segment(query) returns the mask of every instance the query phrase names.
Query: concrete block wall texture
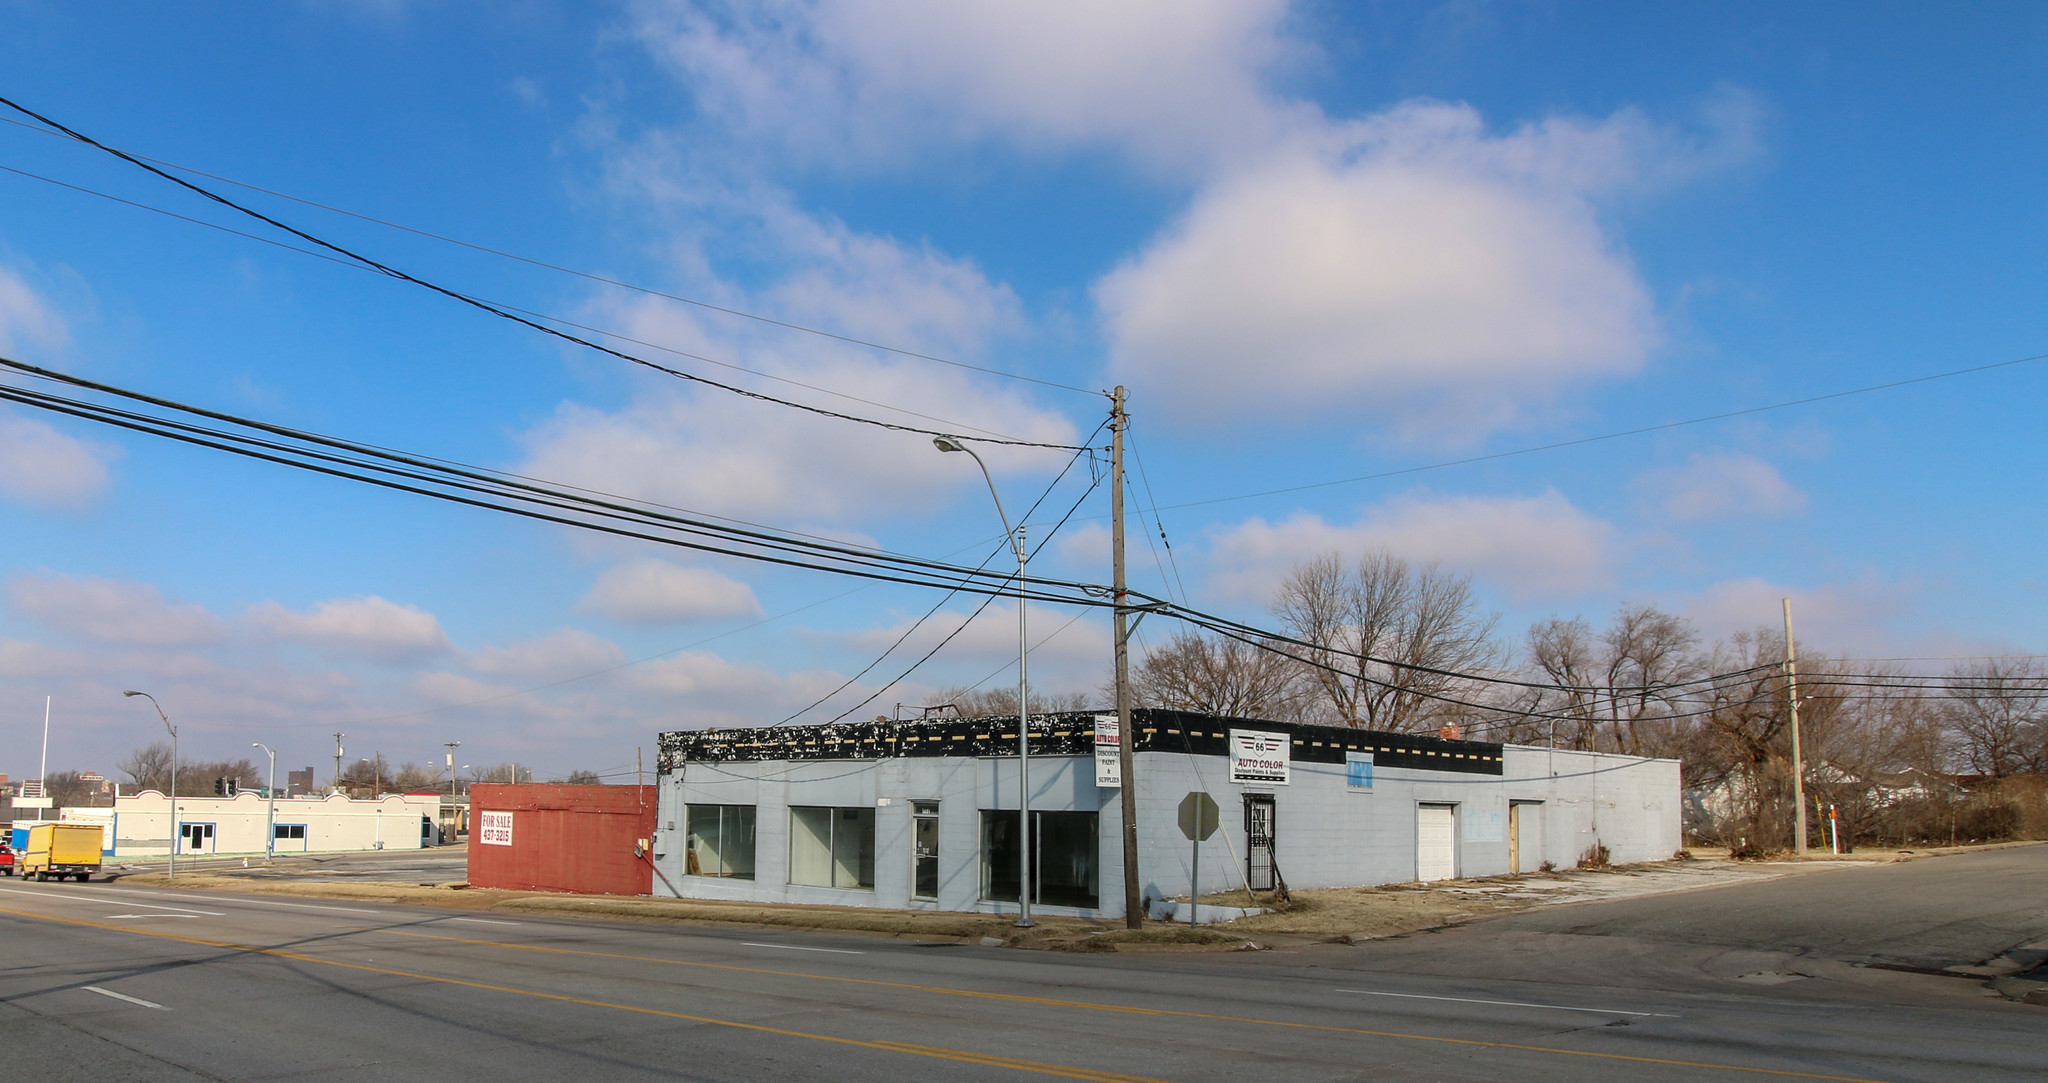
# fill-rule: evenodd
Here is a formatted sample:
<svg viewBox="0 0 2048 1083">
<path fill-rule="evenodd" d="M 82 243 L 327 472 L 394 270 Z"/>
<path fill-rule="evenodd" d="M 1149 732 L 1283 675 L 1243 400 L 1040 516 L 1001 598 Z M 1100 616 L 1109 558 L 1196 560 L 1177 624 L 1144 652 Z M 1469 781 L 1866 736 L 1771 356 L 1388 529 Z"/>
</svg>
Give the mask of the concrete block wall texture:
<svg viewBox="0 0 2048 1083">
<path fill-rule="evenodd" d="M 597 894 L 650 895 L 655 875 L 647 859 L 634 849 L 639 841 L 655 835 L 657 799 L 654 786 L 478 784 L 470 793 L 472 814 L 487 812 L 510 815 L 509 844 L 485 842 L 481 832 L 472 832 L 468 857 L 468 880 L 473 886 L 528 890 L 550 890 Z"/>
<path fill-rule="evenodd" d="M 303 838 L 277 839 L 277 853 L 423 848 L 422 818 L 437 825 L 442 800 L 437 794 L 395 794 L 357 801 L 343 796 L 278 798 L 274 804 L 277 825 L 302 827 Z M 265 799 L 246 791 L 233 797 L 179 797 L 176 803 L 180 824 L 212 824 L 212 838 L 196 847 L 187 842 L 178 853 L 264 853 L 269 822 Z M 170 851 L 170 799 L 158 791 L 146 790 L 116 799 L 113 814 L 116 853 L 120 856 L 164 855 Z"/>
<path fill-rule="evenodd" d="M 1246 794 L 1270 795 L 1275 810 L 1274 859 L 1282 878 L 1293 889 L 1408 882 L 1418 878 L 1417 817 L 1423 805 L 1450 805 L 1455 819 L 1454 870 L 1461 877 L 1509 873 L 1511 805 L 1522 803 L 1524 872 L 1546 860 L 1567 868 L 1597 839 L 1617 862 L 1667 859 L 1679 846 L 1679 765 L 1674 761 L 1508 746 L 1502 776 L 1379 766 L 1368 789 L 1349 786 L 1343 765 L 1295 761 L 1288 786 L 1233 783 L 1224 757 L 1160 752 L 1137 753 L 1140 895 L 1154 900 L 1188 893 L 1196 849 L 1178 828 L 1178 805 L 1189 792 L 1208 792 L 1220 807 L 1219 831 L 1200 846 L 1200 888 L 1204 893 L 1243 889 L 1247 878 Z M 930 757 L 926 758 L 687 763 L 661 780 L 659 866 L 680 892 L 696 897 L 1010 913 L 1015 905 L 981 900 L 980 812 L 1016 808 L 1017 763 L 1004 757 Z M 873 808 L 876 826 L 875 885 L 870 889 L 824 888 L 787 884 L 790 805 Z M 1044 912 L 1114 917 L 1122 914 L 1121 826 L 1118 790 L 1096 787 L 1090 757 L 1034 757 L 1031 766 L 1034 811 L 1092 811 L 1098 814 L 1098 909 L 1038 907 Z M 694 802 L 756 807 L 756 876 L 752 881 L 684 875 L 684 806 Z M 936 901 L 912 898 L 912 801 L 939 801 L 941 888 Z"/>
</svg>

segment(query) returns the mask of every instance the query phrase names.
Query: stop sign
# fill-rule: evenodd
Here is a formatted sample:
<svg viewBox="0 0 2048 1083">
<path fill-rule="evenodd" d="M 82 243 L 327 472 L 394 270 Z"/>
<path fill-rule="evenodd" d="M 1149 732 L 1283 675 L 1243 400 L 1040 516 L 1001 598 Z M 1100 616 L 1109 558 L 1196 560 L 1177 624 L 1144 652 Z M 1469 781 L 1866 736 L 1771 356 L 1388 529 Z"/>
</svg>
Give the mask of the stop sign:
<svg viewBox="0 0 2048 1083">
<path fill-rule="evenodd" d="M 1193 841 L 1206 841 L 1216 830 L 1219 823 L 1219 806 L 1206 792 L 1195 791 L 1188 794 L 1179 805 L 1178 822 L 1184 836 Z"/>
</svg>

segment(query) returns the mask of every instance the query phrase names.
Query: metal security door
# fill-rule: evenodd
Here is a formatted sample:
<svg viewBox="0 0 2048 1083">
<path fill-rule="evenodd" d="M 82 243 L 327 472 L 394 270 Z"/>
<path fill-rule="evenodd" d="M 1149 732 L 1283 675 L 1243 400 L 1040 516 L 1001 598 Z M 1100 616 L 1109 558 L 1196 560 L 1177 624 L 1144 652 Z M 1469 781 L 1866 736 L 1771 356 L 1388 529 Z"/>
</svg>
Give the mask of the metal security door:
<svg viewBox="0 0 2048 1083">
<path fill-rule="evenodd" d="M 1248 881 L 1254 890 L 1274 890 L 1277 881 L 1274 853 L 1276 826 L 1276 809 L 1274 796 L 1253 794 L 1245 796 L 1245 806 L 1247 845 Z"/>
</svg>

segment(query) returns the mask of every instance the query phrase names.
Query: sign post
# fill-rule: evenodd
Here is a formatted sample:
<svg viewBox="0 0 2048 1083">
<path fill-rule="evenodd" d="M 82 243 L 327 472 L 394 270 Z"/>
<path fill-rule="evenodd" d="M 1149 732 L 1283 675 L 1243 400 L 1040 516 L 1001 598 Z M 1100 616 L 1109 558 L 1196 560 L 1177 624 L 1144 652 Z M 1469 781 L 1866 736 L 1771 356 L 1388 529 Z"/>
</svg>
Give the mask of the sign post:
<svg viewBox="0 0 2048 1083">
<path fill-rule="evenodd" d="M 1178 824 L 1185 836 L 1191 840 L 1192 846 L 1189 925 L 1191 929 L 1197 927 L 1199 915 L 1199 866 L 1200 844 L 1215 832 L 1219 823 L 1219 805 L 1205 792 L 1196 791 L 1188 793 L 1179 806 Z"/>
</svg>

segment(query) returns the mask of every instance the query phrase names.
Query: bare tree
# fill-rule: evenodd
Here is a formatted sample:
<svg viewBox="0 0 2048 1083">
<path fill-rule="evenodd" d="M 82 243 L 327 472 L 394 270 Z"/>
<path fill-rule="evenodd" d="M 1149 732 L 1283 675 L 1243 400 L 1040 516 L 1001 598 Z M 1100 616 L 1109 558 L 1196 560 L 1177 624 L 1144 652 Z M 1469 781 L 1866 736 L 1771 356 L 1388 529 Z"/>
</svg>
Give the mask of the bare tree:
<svg viewBox="0 0 2048 1083">
<path fill-rule="evenodd" d="M 1303 685 L 1300 667 L 1281 655 L 1229 637 L 1210 637 L 1185 629 L 1176 632 L 1165 644 L 1147 653 L 1130 677 L 1134 704 L 1232 717 L 1288 721 L 1299 720 Z"/>
<path fill-rule="evenodd" d="M 45 796 L 51 799 L 56 807 L 81 807 L 106 803 L 106 798 L 98 783 L 86 780 L 83 772 L 75 770 L 51 772 L 43 779 Z"/>
<path fill-rule="evenodd" d="M 2033 659 L 1986 659 L 1953 667 L 1944 683 L 1949 698 L 1943 717 L 1961 760 L 1974 772 L 1999 778 L 2018 773 L 2042 773 L 2048 764 L 2048 715 L 2043 715 L 2048 698 L 2041 690 L 2048 685 L 2048 671 Z"/>
<path fill-rule="evenodd" d="M 1567 726 L 1566 747 L 1589 749 L 1594 747 L 1601 715 L 1594 687 L 1600 667 L 1595 652 L 1596 641 L 1590 625 L 1581 616 L 1567 620 L 1551 616 L 1531 625 L 1525 640 L 1532 664 L 1556 690 L 1536 698 L 1531 711 L 1552 715 L 1551 724 L 1561 722 Z"/>
<path fill-rule="evenodd" d="M 508 783 L 525 784 L 533 782 L 533 774 L 530 767 L 509 763 L 502 763 L 495 765 L 481 765 L 471 768 L 472 782 L 484 784 L 504 784 Z"/>
<path fill-rule="evenodd" d="M 936 698 L 937 703 L 951 706 L 964 718 L 1014 716 L 1018 713 L 1016 688 L 1012 686 L 984 689 L 958 687 L 942 691 Z M 1035 688 L 1028 688 L 1030 711 L 1034 717 L 1045 714 L 1088 711 L 1094 707 L 1091 697 L 1084 693 L 1043 693 Z"/>
<path fill-rule="evenodd" d="M 399 767 L 389 780 L 388 785 L 392 790 L 400 792 L 433 791 L 441 788 L 441 771 L 438 766 L 430 765 L 425 766 L 412 762 L 406 762 Z"/>
<path fill-rule="evenodd" d="M 116 764 L 116 769 L 127 775 L 134 787 L 167 792 L 170 784 L 172 747 L 168 742 L 158 741 L 134 750 Z"/>
<path fill-rule="evenodd" d="M 565 782 L 570 785 L 602 785 L 603 781 L 597 772 L 589 770 L 576 770 L 569 773 Z"/>
<path fill-rule="evenodd" d="M 213 796 L 216 792 L 216 783 L 222 780 L 232 780 L 238 789 L 256 789 L 262 785 L 261 778 L 253 762 L 246 757 L 234 760 L 204 761 L 191 761 L 179 765 L 178 788 L 180 796 Z"/>
<path fill-rule="evenodd" d="M 347 766 L 342 773 L 339 785 L 353 796 L 372 796 L 389 790 L 393 783 L 393 775 L 390 765 L 380 751 L 371 756 L 360 758 Z"/>
<path fill-rule="evenodd" d="M 1464 716 L 1443 698 L 1470 699 L 1476 690 L 1467 675 L 1498 667 L 1502 652 L 1492 639 L 1497 617 L 1479 611 L 1469 576 L 1447 573 L 1434 564 L 1417 567 L 1381 549 L 1347 568 L 1335 552 L 1298 565 L 1279 588 L 1272 610 L 1292 636 L 1311 645 L 1302 651 L 1310 679 L 1321 694 L 1321 706 L 1340 724 L 1409 732 L 1431 729 L 1443 718 Z"/>
<path fill-rule="evenodd" d="M 1645 724 L 1656 717 L 1672 714 L 1673 701 L 1683 693 L 1679 684 L 1700 673 L 1702 666 L 1695 652 L 1699 636 L 1687 620 L 1647 605 L 1623 606 L 1601 641 L 1605 654 L 1603 670 L 1609 714 L 1618 746 L 1632 755 L 1645 754 Z"/>
</svg>

